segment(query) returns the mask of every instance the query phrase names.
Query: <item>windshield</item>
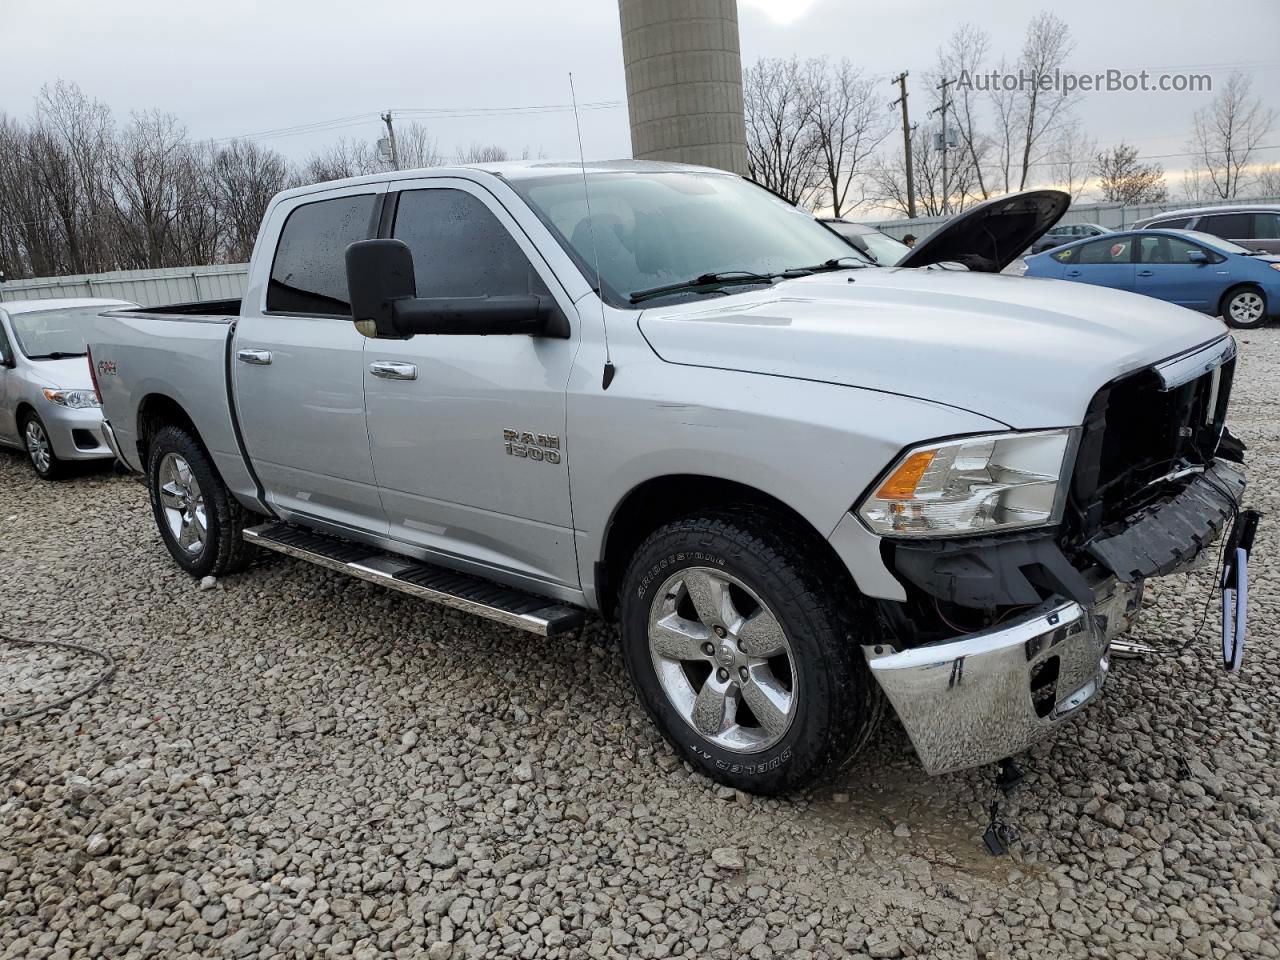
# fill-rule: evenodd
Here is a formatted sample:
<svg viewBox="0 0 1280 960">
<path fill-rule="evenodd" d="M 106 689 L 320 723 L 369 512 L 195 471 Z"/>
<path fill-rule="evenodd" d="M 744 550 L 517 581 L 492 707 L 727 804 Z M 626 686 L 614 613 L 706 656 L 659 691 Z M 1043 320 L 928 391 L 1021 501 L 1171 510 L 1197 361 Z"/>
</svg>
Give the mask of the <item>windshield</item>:
<svg viewBox="0 0 1280 960">
<path fill-rule="evenodd" d="M 743 273 L 771 275 L 843 258 L 843 265 L 858 266 L 862 258 L 850 260 L 851 248 L 805 211 L 789 205 L 758 186 L 735 176 L 686 172 L 587 173 L 595 246 L 594 252 L 581 174 L 512 182 L 589 279 L 594 277 L 597 251 L 604 298 L 613 306 L 630 307 L 631 294 L 714 274 Z M 725 288 L 671 292 L 670 296 L 724 295 Z"/>
<path fill-rule="evenodd" d="M 885 234 L 875 231 L 863 235 L 863 239 L 872 255 L 881 266 L 893 266 L 911 250 L 907 245 Z"/>
<path fill-rule="evenodd" d="M 1204 232 L 1184 230 L 1177 232 L 1198 242 L 1225 253 L 1250 255 L 1255 251 L 1232 242 Z"/>
<path fill-rule="evenodd" d="M 86 355 L 86 334 L 93 319 L 104 307 L 81 307 L 14 313 L 10 313 L 10 320 L 18 347 L 28 359 L 35 360 Z"/>
</svg>

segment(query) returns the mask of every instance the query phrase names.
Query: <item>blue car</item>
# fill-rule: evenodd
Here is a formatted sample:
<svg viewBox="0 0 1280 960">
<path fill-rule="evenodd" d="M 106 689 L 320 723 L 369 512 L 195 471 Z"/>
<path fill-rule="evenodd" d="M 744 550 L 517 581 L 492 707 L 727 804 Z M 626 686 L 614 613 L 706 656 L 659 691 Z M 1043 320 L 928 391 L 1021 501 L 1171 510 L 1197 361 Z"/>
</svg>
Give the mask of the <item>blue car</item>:
<svg viewBox="0 0 1280 960">
<path fill-rule="evenodd" d="M 1262 326 L 1269 318 L 1280 316 L 1280 256 L 1257 252 L 1208 234 L 1181 230 L 1141 230 L 1111 233 L 1101 238 L 1078 241 L 1026 258 L 1026 276 L 1049 277 L 1115 288 L 1147 295 L 1222 318 L 1232 327 L 1251 328 Z"/>
</svg>

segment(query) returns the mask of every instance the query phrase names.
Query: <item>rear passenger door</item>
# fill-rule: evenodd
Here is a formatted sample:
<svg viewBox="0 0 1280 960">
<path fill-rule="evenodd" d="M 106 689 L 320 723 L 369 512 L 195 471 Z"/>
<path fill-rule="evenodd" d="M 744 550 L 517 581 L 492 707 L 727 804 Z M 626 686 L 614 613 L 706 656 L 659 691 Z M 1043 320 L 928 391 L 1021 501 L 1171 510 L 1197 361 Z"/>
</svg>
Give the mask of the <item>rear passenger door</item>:
<svg viewBox="0 0 1280 960">
<path fill-rule="evenodd" d="M 1134 290 L 1134 267 L 1132 261 L 1132 238 L 1128 236 L 1116 237 L 1109 236 L 1076 246 L 1072 259 L 1063 272 L 1064 279 L 1130 291 Z"/>
<path fill-rule="evenodd" d="M 413 255 L 418 297 L 470 297 L 539 294 L 553 296 L 570 321 L 571 339 L 542 338 L 525 335 L 419 335 L 403 341 L 369 340 L 364 368 L 368 428 L 377 480 L 392 537 L 423 552 L 427 558 L 541 592 L 579 588 L 569 495 L 569 460 L 573 453 L 565 436 L 567 383 L 581 332 L 575 308 L 532 242 L 500 202 L 483 186 L 456 177 L 399 183 L 389 235 L 406 243 Z"/>
<path fill-rule="evenodd" d="M 366 342 L 352 322 L 345 272 L 345 250 L 350 243 L 375 235 L 385 184 L 368 184 L 287 199 L 272 212 L 255 256 L 255 272 L 244 300 L 233 347 L 234 396 L 247 450 L 269 500 L 287 518 L 296 517 L 338 532 L 385 533 L 386 525 L 375 482 L 365 421 L 363 357 Z"/>
</svg>

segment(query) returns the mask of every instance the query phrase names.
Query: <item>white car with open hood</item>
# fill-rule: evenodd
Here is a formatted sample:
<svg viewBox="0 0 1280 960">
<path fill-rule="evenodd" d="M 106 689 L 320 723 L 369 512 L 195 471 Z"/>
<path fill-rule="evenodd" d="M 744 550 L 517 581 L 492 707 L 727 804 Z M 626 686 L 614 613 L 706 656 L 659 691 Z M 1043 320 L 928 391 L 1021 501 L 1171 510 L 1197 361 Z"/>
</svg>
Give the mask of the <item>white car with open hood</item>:
<svg viewBox="0 0 1280 960">
<path fill-rule="evenodd" d="M 625 659 L 645 708 L 682 758 L 723 783 L 766 794 L 799 788 L 838 768 L 870 738 L 887 700 L 931 773 L 1002 760 L 1053 731 L 1098 694 L 1108 671 L 1110 642 L 1138 616 L 1144 580 L 1180 569 L 1223 532 L 1244 494 L 1243 447 L 1225 428 L 1236 346 L 1219 321 L 1137 295 L 998 273 L 1065 211 L 1066 195 L 1046 190 L 997 199 L 967 211 L 891 269 L 873 265 L 810 215 L 743 179 L 712 169 L 626 161 L 582 165 L 535 162 L 397 172 L 285 191 L 266 212 L 243 300 L 104 313 L 89 340 L 110 441 L 124 462 L 146 476 L 161 537 L 180 566 L 196 576 L 239 571 L 256 545 L 547 636 L 577 628 L 587 610 L 619 622 Z"/>
</svg>

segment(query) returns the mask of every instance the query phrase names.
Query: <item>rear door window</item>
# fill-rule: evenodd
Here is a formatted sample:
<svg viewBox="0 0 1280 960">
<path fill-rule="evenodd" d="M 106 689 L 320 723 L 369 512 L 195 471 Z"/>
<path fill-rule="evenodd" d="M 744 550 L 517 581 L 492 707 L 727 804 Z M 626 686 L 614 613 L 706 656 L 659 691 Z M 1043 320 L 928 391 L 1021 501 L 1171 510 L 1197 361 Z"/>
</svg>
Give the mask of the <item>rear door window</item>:
<svg viewBox="0 0 1280 960">
<path fill-rule="evenodd" d="M 278 242 L 267 292 L 266 309 L 272 311 L 327 316 L 351 316 L 351 310 L 345 270 L 345 252 L 349 244 L 372 236 L 376 194 L 360 194 L 305 204 L 294 209 L 288 216 Z"/>
<path fill-rule="evenodd" d="M 1225 239 L 1253 239 L 1253 215 L 1249 213 L 1233 213 L 1231 214 L 1218 214 L 1205 216 L 1200 219 L 1197 229 Z"/>
<path fill-rule="evenodd" d="M 1103 239 L 1084 244 L 1077 248 L 1078 253 L 1076 262 L 1082 264 L 1127 264 L 1131 262 L 1131 239 L 1126 237 L 1122 239 Z"/>
<path fill-rule="evenodd" d="M 1189 217 L 1180 217 L 1157 221 L 1148 224 L 1148 229 L 1181 229 L 1185 228 L 1192 218 Z"/>
</svg>

